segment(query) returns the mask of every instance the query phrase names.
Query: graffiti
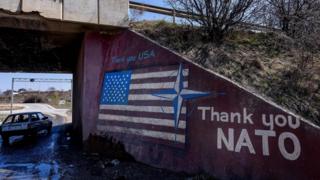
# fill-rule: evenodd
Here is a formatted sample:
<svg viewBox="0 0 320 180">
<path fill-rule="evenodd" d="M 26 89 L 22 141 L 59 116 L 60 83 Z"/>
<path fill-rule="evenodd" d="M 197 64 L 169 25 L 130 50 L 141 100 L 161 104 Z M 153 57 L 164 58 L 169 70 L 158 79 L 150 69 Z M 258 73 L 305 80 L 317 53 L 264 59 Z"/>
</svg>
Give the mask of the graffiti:
<svg viewBox="0 0 320 180">
<path fill-rule="evenodd" d="M 246 123 L 253 124 L 252 117 L 253 114 L 249 113 L 248 113 L 246 108 L 243 108 L 243 112 L 242 113 L 236 112 L 215 112 L 214 107 L 198 107 L 198 110 L 200 110 L 202 115 L 201 119 L 204 120 L 208 119 L 207 118 L 207 110 L 210 114 L 210 121 L 215 121 L 220 122 L 218 121 L 225 122 L 230 122 L 232 123 L 237 122 L 239 125 L 242 121 L 243 124 L 248 124 Z"/>
<path fill-rule="evenodd" d="M 198 170 L 203 170 L 222 179 L 232 179 L 236 177 L 241 179 L 320 179 L 318 167 L 320 147 L 319 146 L 320 128 L 299 118 L 285 110 L 248 91 L 224 77 L 202 68 L 162 47 L 155 44 L 132 32 L 121 34 L 121 38 L 110 38 L 105 50 L 101 54 L 105 54 L 103 66 L 99 72 L 104 75 L 100 83 L 99 107 L 97 107 L 98 117 L 96 121 L 94 133 L 108 134 L 124 144 L 129 153 L 133 155 L 137 160 L 154 166 L 166 168 L 177 171 L 185 171 L 191 173 L 198 173 Z M 128 43 L 122 39 L 130 39 L 133 43 Z M 96 50 L 102 50 L 100 44 Z M 91 42 L 96 42 L 94 38 Z M 229 169 L 233 170 L 229 174 Z"/>
<path fill-rule="evenodd" d="M 235 129 L 231 128 L 228 128 L 228 135 L 225 134 L 222 128 L 218 128 L 217 135 L 217 149 L 223 149 L 223 143 L 228 151 L 240 152 L 243 147 L 248 147 L 247 148 L 251 154 L 256 154 L 256 152 L 249 135 L 247 129 L 242 129 L 240 135 L 238 139 L 235 144 Z M 285 159 L 290 160 L 297 160 L 301 153 L 301 147 L 300 142 L 296 135 L 290 132 L 284 132 L 279 134 L 278 141 L 278 147 L 280 152 Z M 276 137 L 276 131 L 264 130 L 257 129 L 254 131 L 256 136 L 261 136 L 262 146 L 262 156 L 270 156 L 269 149 L 269 138 Z M 292 142 L 293 146 L 293 151 L 289 152 L 288 148 L 286 148 L 285 143 L 286 140 Z"/>
<path fill-rule="evenodd" d="M 181 77 L 188 77 L 189 73 L 188 68 L 184 68 L 175 66 L 167 66 L 164 67 L 136 69 L 128 71 L 110 72 L 106 72 L 101 93 L 100 106 L 100 113 L 99 117 L 101 124 L 96 128 L 106 131 L 116 133 L 123 133 L 144 138 L 147 142 L 152 142 L 161 140 L 164 144 L 169 144 L 173 143 L 183 146 L 185 142 L 186 118 L 186 107 L 181 101 L 178 108 L 167 105 L 178 96 L 177 93 L 181 93 L 181 88 L 178 88 L 176 93 L 162 94 L 161 97 L 153 95 L 159 92 L 168 91 L 168 89 L 173 88 L 178 85 L 179 87 L 187 87 L 188 81 Z M 175 111 L 178 116 L 178 121 L 175 122 L 171 117 Z M 180 84 L 172 80 L 175 79 L 182 83 L 182 86 Z"/>
<path fill-rule="evenodd" d="M 144 50 L 146 51 L 142 51 L 135 55 L 127 56 L 113 56 L 111 59 L 112 63 L 117 63 L 115 64 L 122 63 L 126 63 L 127 61 L 127 63 L 139 61 L 146 60 L 148 60 L 156 57 L 155 51 L 153 50 Z"/>
<path fill-rule="evenodd" d="M 292 116 L 288 115 L 287 117 L 283 115 L 279 114 L 275 115 L 271 114 L 268 117 L 266 114 L 262 114 L 262 124 L 271 130 L 255 129 L 254 132 L 255 136 L 261 136 L 262 152 L 263 156 L 270 156 L 269 145 L 269 138 L 277 138 L 277 133 L 278 132 L 274 131 L 275 126 L 282 128 L 286 126 L 292 129 L 297 129 L 300 125 L 300 120 L 296 117 L 294 121 Z M 218 127 L 217 130 L 217 149 L 222 150 L 224 146 L 228 151 L 237 152 L 239 153 L 245 147 L 252 154 L 256 154 L 256 152 L 249 134 L 247 129 L 241 129 L 240 133 L 239 138 L 236 138 L 235 128 L 228 128 L 226 133 L 222 128 Z M 237 112 L 218 112 L 214 110 L 214 107 L 198 107 L 198 109 L 201 113 L 201 119 L 206 120 L 208 119 L 212 122 L 220 122 L 229 123 L 246 124 L 253 125 L 252 116 L 255 114 L 248 113 L 247 108 L 243 108 L 243 110 L 241 113 Z M 290 160 L 297 160 L 301 153 L 301 147 L 300 142 L 296 135 L 290 132 L 283 132 L 278 134 L 278 148 L 281 154 L 285 159 Z M 285 145 L 285 141 L 290 141 L 292 145 L 289 152 L 288 148 Z M 211 114 L 208 118 L 207 114 Z"/>
<path fill-rule="evenodd" d="M 264 125 L 270 128 L 270 130 L 273 130 L 274 128 L 274 126 L 283 127 L 285 127 L 287 124 L 290 128 L 294 129 L 298 129 L 296 128 L 300 127 L 300 122 L 299 118 L 295 118 L 295 120 L 293 120 L 293 117 L 289 115 L 287 116 L 286 116 L 279 114 L 275 116 L 272 114 L 269 115 L 269 117 L 268 119 L 266 114 L 262 114 L 262 121 L 263 125 Z"/>
<path fill-rule="evenodd" d="M 178 128 L 179 124 L 179 120 L 182 107 L 183 101 L 202 97 L 208 96 L 211 94 L 208 92 L 203 92 L 186 89 L 183 83 L 184 82 L 184 78 L 183 73 L 182 64 L 180 64 L 176 78 L 176 80 L 172 89 L 168 89 L 162 90 L 153 94 L 155 96 L 163 98 L 172 101 L 173 107 L 174 113 L 173 111 L 174 116 L 175 128 Z"/>
</svg>

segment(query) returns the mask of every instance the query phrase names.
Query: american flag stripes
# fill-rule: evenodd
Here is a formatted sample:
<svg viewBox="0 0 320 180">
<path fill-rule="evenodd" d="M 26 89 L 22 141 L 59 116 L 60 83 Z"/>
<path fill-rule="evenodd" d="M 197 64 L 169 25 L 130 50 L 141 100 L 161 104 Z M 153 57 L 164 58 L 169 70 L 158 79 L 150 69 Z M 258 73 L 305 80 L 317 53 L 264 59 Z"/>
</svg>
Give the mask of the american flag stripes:
<svg viewBox="0 0 320 180">
<path fill-rule="evenodd" d="M 185 129 L 186 131 L 186 114 L 187 112 L 185 103 L 181 104 L 180 114 L 178 124 L 174 121 L 175 111 L 172 100 L 177 94 L 168 94 L 164 97 L 154 95 L 161 91 L 174 88 L 180 71 L 182 80 L 181 83 L 184 89 L 188 87 L 188 82 L 189 70 L 186 68 L 179 69 L 179 66 L 167 66 L 165 67 L 156 67 L 132 70 L 133 71 L 107 72 L 104 79 L 102 92 L 101 93 L 99 119 L 97 127 L 98 131 L 120 134 L 127 134 L 146 139 L 149 141 L 155 141 L 159 140 L 170 143 L 175 143 L 184 144 L 186 140 Z"/>
</svg>

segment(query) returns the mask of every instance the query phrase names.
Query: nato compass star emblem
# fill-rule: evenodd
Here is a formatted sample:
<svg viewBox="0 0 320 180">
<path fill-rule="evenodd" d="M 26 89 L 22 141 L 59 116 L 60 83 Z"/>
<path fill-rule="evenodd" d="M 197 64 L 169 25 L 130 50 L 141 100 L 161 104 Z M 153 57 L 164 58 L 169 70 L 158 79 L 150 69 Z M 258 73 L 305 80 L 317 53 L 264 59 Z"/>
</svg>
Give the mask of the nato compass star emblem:
<svg viewBox="0 0 320 180">
<path fill-rule="evenodd" d="M 207 96 L 208 96 L 212 93 L 191 90 L 184 88 L 183 79 L 184 81 L 183 73 L 183 69 L 182 64 L 180 64 L 177 75 L 176 80 L 174 84 L 174 87 L 171 89 L 162 90 L 151 95 L 159 97 L 166 99 L 171 100 L 174 112 L 174 125 L 176 129 L 179 127 L 179 119 L 182 107 L 182 105 L 185 100 L 189 100 Z"/>
</svg>

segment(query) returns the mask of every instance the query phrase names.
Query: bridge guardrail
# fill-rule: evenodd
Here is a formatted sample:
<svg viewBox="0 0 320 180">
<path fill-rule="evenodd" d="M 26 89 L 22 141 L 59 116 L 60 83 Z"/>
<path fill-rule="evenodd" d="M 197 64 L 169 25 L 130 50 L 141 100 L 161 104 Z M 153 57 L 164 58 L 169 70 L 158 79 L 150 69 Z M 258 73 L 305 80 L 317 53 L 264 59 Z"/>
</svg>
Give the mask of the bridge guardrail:
<svg viewBox="0 0 320 180">
<path fill-rule="evenodd" d="M 173 23 L 176 23 L 176 18 L 188 18 L 193 17 L 195 18 L 200 15 L 195 14 L 191 14 L 187 12 L 175 10 L 175 9 L 157 6 L 143 3 L 133 1 L 129 1 L 129 8 L 132 9 L 149 12 L 157 14 L 165 15 L 174 17 L 173 18 Z M 261 25 L 257 24 L 247 23 L 248 22 L 243 22 L 238 25 L 238 28 L 246 28 L 252 30 L 262 31 L 266 32 L 273 31 L 279 31 L 279 29 Z"/>
</svg>

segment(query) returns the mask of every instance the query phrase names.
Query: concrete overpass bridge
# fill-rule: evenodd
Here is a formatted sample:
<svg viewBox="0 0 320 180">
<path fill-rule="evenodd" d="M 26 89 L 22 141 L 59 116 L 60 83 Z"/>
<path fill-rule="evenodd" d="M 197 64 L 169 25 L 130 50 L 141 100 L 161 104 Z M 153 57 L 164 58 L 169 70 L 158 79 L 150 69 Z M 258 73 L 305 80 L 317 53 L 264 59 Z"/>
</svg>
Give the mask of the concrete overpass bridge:
<svg viewBox="0 0 320 180">
<path fill-rule="evenodd" d="M 127 27 L 128 23 L 128 0 L 81 0 L 76 2 L 71 0 L 0 0 L 0 22 L 1 32 L 0 34 L 2 42 L 6 44 L 1 47 L 2 52 L 0 68 L 1 71 L 55 72 L 74 72 L 79 54 L 83 37 L 86 32 L 93 31 L 108 33 L 113 33 Z"/>
<path fill-rule="evenodd" d="M 87 140 L 90 134 L 101 136 L 111 136 L 122 143 L 128 152 L 139 161 L 158 167 L 193 173 L 204 171 L 223 179 L 320 179 L 320 174 L 316 166 L 320 161 L 320 138 L 320 132 L 317 126 L 247 90 L 223 76 L 203 68 L 148 39 L 128 29 L 129 0 L 0 0 L 0 71 L 7 72 L 19 71 L 26 72 L 65 72 L 72 73 L 74 77 L 73 124 L 82 140 Z"/>
</svg>

